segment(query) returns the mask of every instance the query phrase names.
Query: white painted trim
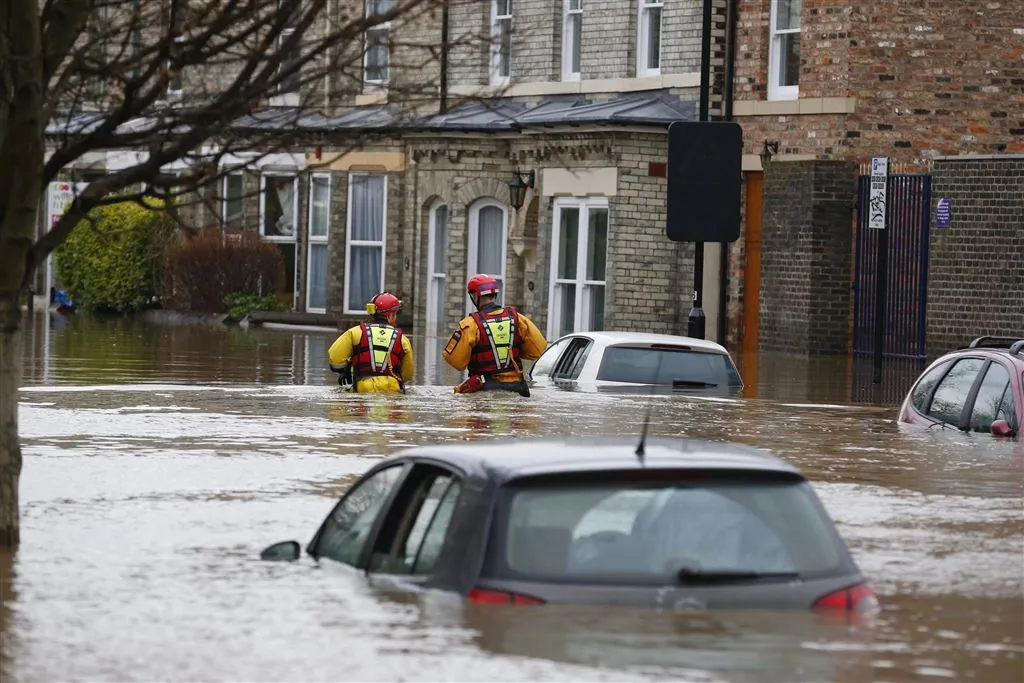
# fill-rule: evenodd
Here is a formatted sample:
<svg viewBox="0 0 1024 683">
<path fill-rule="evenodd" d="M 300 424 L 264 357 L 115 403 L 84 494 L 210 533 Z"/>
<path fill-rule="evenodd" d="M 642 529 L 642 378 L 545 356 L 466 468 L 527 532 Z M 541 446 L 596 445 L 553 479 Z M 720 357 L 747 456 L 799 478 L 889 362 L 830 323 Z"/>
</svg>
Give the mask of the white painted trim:
<svg viewBox="0 0 1024 683">
<path fill-rule="evenodd" d="M 616 94 L 673 88 L 698 88 L 700 81 L 699 71 L 674 74 L 663 74 L 632 78 L 583 79 L 576 81 L 545 81 L 519 82 L 502 87 L 473 85 L 452 85 L 449 89 L 450 95 L 462 97 L 521 97 L 566 94 Z"/>
<path fill-rule="evenodd" d="M 437 235 L 437 210 L 443 207 L 448 208 L 446 231 L 446 247 L 450 246 L 450 227 L 451 223 L 450 208 L 446 202 L 439 199 L 432 204 L 429 210 L 428 233 L 428 260 L 426 272 L 427 276 L 427 290 L 425 324 L 428 337 L 438 334 L 438 326 L 443 321 L 433 318 L 437 302 L 434 297 L 434 279 L 442 279 L 447 283 L 447 261 L 445 265 L 445 272 L 442 276 L 436 273 L 436 264 L 434 258 Z"/>
<path fill-rule="evenodd" d="M 328 258 L 331 223 L 332 173 L 313 173 L 309 176 L 307 233 L 306 278 L 306 312 L 326 313 L 326 297 L 324 307 L 314 307 L 310 305 L 312 250 L 313 245 L 321 245 L 328 250 Z M 327 225 L 326 236 L 313 236 L 313 230 L 314 180 L 326 178 L 327 182 Z M 328 277 L 325 285 L 330 283 Z"/>
<path fill-rule="evenodd" d="M 660 76 L 661 72 L 661 66 L 664 55 L 663 25 L 664 11 L 664 0 L 638 0 L 637 7 L 636 67 L 636 73 L 638 77 Z M 647 68 L 646 63 L 646 57 L 649 49 L 650 37 L 647 30 L 647 24 L 644 20 L 645 11 L 649 11 L 652 7 L 658 7 L 662 10 L 659 19 L 659 25 L 658 68 Z"/>
<path fill-rule="evenodd" d="M 570 198 L 561 197 L 554 200 L 552 209 L 551 252 L 551 261 L 549 269 L 549 284 L 547 338 L 556 339 L 559 335 L 556 329 L 556 291 L 562 211 L 567 208 L 575 208 L 579 210 L 579 218 L 577 238 L 576 276 L 573 282 L 576 286 L 574 309 L 573 333 L 590 331 L 586 326 L 584 304 L 584 287 L 588 284 L 605 286 L 605 303 L 607 304 L 608 241 L 606 237 L 605 266 L 605 279 L 601 281 L 586 281 L 586 261 L 589 233 L 589 214 L 591 209 L 605 209 L 609 214 L 608 237 L 611 233 L 609 200 L 605 197 Z"/>
<path fill-rule="evenodd" d="M 345 314 L 354 315 L 365 314 L 365 309 L 348 309 L 350 282 L 352 273 L 350 256 L 352 246 L 381 246 L 381 265 L 378 292 L 383 292 L 384 286 L 386 259 L 386 243 L 387 235 L 389 179 L 387 173 L 349 172 L 348 179 L 346 217 L 346 238 L 345 269 L 342 308 Z M 354 245 L 351 237 L 353 184 L 350 179 L 355 176 L 382 176 L 384 180 L 384 188 L 382 220 L 382 233 L 380 242 L 360 240 Z"/>
<path fill-rule="evenodd" d="M 236 154 L 225 154 L 220 160 L 220 166 L 242 166 L 261 170 L 267 167 L 274 167 L 278 169 L 297 172 L 303 170 L 306 165 L 306 158 L 304 153 L 281 153 L 261 154 L 257 152 L 241 152 Z"/>
<path fill-rule="evenodd" d="M 501 273 L 486 273 L 501 281 L 501 301 L 504 302 L 509 226 L 509 210 L 508 206 L 490 197 L 476 200 L 470 207 L 469 214 L 469 227 L 467 239 L 467 281 L 478 273 L 477 250 L 479 235 L 479 214 L 482 209 L 488 207 L 495 207 L 501 209 L 503 216 L 503 229 L 501 267 Z M 467 315 L 476 309 L 466 292 L 465 296 L 466 310 Z"/>
<path fill-rule="evenodd" d="M 298 177 L 294 172 L 276 171 L 267 171 L 260 174 L 260 199 L 259 222 L 259 232 L 264 241 L 276 243 L 296 243 L 298 230 L 298 203 L 299 189 Z M 270 236 L 266 234 L 264 225 L 266 202 L 266 177 L 284 177 L 291 178 L 293 183 L 293 231 L 291 236 Z"/>
<path fill-rule="evenodd" d="M 769 100 L 796 100 L 799 96 L 799 85 L 793 86 L 778 86 L 777 82 L 780 75 L 781 57 L 778 37 L 785 34 L 800 33 L 800 29 L 777 32 L 775 28 L 778 10 L 778 4 L 781 0 L 770 0 L 769 33 L 769 57 L 767 77 L 768 81 L 767 96 Z M 802 29 L 802 16 L 800 25 Z"/>
</svg>

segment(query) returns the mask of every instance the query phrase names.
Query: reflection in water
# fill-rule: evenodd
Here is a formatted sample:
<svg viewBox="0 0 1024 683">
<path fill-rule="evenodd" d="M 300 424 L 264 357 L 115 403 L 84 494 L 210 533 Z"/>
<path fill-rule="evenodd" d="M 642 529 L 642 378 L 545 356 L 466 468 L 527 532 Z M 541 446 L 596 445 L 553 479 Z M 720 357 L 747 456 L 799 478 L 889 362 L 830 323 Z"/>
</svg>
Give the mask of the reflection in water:
<svg viewBox="0 0 1024 683">
<path fill-rule="evenodd" d="M 905 681 L 930 679 L 1020 681 L 1024 649 L 1024 589 L 1022 585 L 1024 454 L 1021 445 L 980 435 L 902 429 L 895 424 L 893 401 L 858 395 L 855 362 L 766 356 L 745 366 L 759 375 L 750 393 L 733 401 L 688 395 L 586 394 L 541 388 L 528 401 L 513 395 L 453 395 L 454 372 L 439 362 L 440 345 L 418 340 L 418 381 L 404 397 L 343 393 L 326 367 L 326 349 L 336 334 L 104 321 L 37 315 L 26 329 L 26 373 L 19 411 L 26 462 L 22 484 L 24 542 L 13 566 L 0 555 L 0 680 L 488 680 Z M 444 594 L 396 592 L 343 567 L 257 562 L 258 550 L 275 541 L 295 539 L 305 545 L 337 498 L 374 459 L 413 444 L 528 435 L 638 434 L 649 405 L 652 435 L 683 435 L 734 440 L 774 450 L 806 472 L 887 608 L 871 628 L 851 628 L 803 614 L 703 614 L 579 608 L 466 606 Z"/>
</svg>

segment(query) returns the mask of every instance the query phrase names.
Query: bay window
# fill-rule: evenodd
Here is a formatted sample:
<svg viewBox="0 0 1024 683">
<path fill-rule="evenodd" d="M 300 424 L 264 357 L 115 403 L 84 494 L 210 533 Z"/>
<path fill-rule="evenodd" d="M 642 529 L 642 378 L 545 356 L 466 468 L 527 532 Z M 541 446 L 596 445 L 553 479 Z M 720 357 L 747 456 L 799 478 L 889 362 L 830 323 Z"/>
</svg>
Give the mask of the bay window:
<svg viewBox="0 0 1024 683">
<path fill-rule="evenodd" d="M 373 296 L 384 290 L 383 274 L 385 251 L 387 177 L 381 174 L 350 173 L 349 178 L 345 282 L 345 313 L 352 314 L 364 313 L 366 305 Z"/>
<path fill-rule="evenodd" d="M 603 329 L 606 279 L 606 267 L 609 212 L 607 198 L 567 199 L 555 201 L 552 249 L 550 303 L 548 331 L 549 338 L 554 339 L 569 333 Z"/>
</svg>

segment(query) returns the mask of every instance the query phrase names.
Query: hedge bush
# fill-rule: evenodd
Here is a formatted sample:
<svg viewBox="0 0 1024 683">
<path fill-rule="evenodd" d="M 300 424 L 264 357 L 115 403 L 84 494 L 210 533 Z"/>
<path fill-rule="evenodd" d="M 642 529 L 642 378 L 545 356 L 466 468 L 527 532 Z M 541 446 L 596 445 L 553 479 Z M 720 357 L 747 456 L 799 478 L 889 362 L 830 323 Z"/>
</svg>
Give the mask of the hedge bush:
<svg viewBox="0 0 1024 683">
<path fill-rule="evenodd" d="M 55 253 L 55 263 L 60 280 L 77 306 L 91 312 L 128 312 L 140 309 L 154 297 L 163 248 L 173 229 L 173 222 L 163 210 L 163 202 L 155 199 L 146 199 L 147 207 L 134 202 L 125 202 L 98 207 L 76 226 Z"/>
<path fill-rule="evenodd" d="M 272 243 L 267 243 L 254 231 L 225 231 L 219 227 L 210 227 L 195 233 L 180 232 L 168 245 L 165 251 L 160 288 L 160 294 L 166 306 L 177 309 L 211 313 L 227 312 L 228 306 L 226 302 L 228 295 L 248 295 L 260 299 L 282 292 L 285 279 L 285 264 L 280 249 Z"/>
</svg>

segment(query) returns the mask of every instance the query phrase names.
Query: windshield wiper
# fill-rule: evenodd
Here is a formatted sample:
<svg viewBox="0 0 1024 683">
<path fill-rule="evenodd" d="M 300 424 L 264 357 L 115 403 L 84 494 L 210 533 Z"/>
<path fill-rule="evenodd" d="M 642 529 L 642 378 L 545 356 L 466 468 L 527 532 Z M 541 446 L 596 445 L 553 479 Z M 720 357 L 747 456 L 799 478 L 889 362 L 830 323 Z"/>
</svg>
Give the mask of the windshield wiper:
<svg viewBox="0 0 1024 683">
<path fill-rule="evenodd" d="M 717 387 L 719 384 L 704 381 L 692 380 L 672 380 L 672 386 L 674 389 L 679 388 L 710 388 Z"/>
<path fill-rule="evenodd" d="M 697 570 L 688 567 L 684 567 L 675 574 L 680 584 L 707 584 L 778 579 L 797 579 L 800 575 L 796 572 L 760 572 L 744 570 L 713 570 L 709 571 Z"/>
</svg>

